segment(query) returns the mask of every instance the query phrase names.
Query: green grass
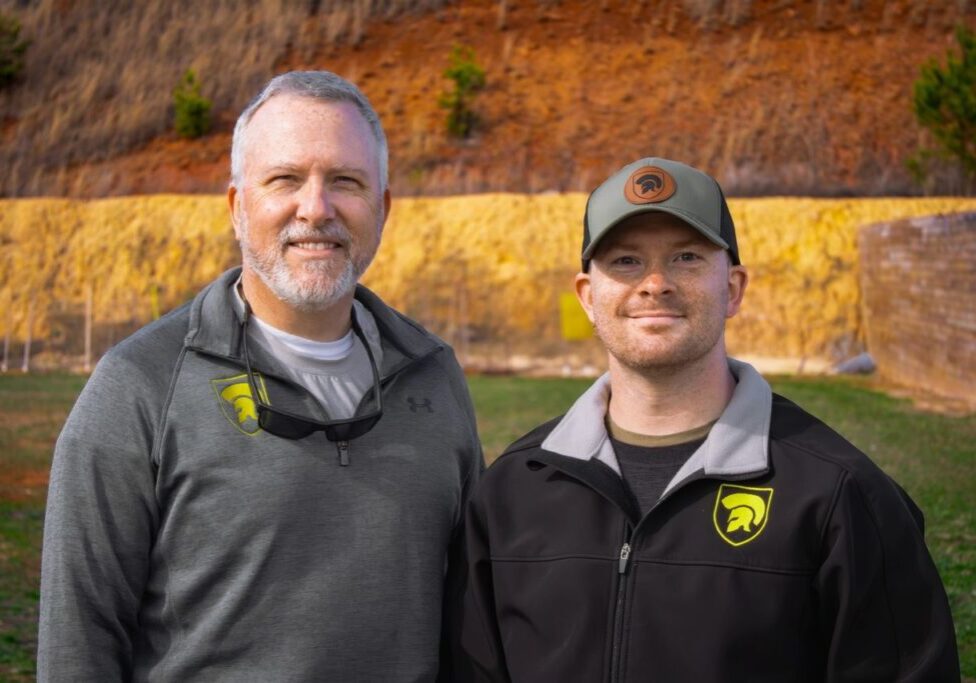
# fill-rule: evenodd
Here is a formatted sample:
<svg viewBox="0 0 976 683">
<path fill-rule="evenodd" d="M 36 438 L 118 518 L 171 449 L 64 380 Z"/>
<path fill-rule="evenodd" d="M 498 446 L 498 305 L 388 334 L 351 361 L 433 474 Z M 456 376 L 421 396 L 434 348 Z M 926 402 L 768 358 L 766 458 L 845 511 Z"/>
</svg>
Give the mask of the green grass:
<svg viewBox="0 0 976 683">
<path fill-rule="evenodd" d="M 773 382 L 774 389 L 792 399 L 825 421 L 862 450 L 902 485 L 925 514 L 927 543 L 945 585 L 954 617 L 963 675 L 969 680 L 976 679 L 976 508 L 973 504 L 976 487 L 976 415 L 950 417 L 913 410 L 911 403 L 869 390 L 863 382 L 851 379 L 812 380 L 780 379 Z"/>
<path fill-rule="evenodd" d="M 971 502 L 976 486 L 976 416 L 950 417 L 915 410 L 909 402 L 892 398 L 872 390 L 863 380 L 842 378 L 772 378 L 773 389 L 789 397 L 830 424 L 865 452 L 905 487 L 926 514 L 926 538 L 946 586 L 955 620 L 964 677 L 976 681 L 976 510 Z M 42 476 L 48 470 L 53 444 L 67 411 L 84 382 L 84 378 L 66 375 L 0 375 L 0 656 L 0 681 L 30 681 L 34 673 L 40 544 L 46 483 Z M 536 425 L 564 412 L 589 384 L 586 380 L 500 377 L 470 377 L 486 458 L 493 461 L 506 445 Z"/>
<path fill-rule="evenodd" d="M 0 375 L 0 513 L 0 681 L 30 681 L 34 679 L 38 604 L 40 554 L 47 473 L 55 440 L 69 409 L 85 381 L 82 377 L 67 375 Z"/>
<path fill-rule="evenodd" d="M 512 442 L 534 427 L 563 413 L 590 384 L 588 380 L 570 379 L 527 379 L 505 376 L 470 376 L 468 380 L 478 419 L 479 434 L 482 442 L 486 461 L 490 463 Z"/>
</svg>

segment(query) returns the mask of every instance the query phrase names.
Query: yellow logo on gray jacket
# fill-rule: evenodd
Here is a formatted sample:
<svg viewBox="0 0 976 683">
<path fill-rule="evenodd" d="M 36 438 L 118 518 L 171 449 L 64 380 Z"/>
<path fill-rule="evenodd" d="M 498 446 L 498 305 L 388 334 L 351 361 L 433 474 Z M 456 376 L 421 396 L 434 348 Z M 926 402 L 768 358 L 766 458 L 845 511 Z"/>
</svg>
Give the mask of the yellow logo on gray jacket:
<svg viewBox="0 0 976 683">
<path fill-rule="evenodd" d="M 258 421 L 258 415 L 257 410 L 246 375 L 242 374 L 233 377 L 213 379 L 210 382 L 216 395 L 221 411 L 231 424 L 247 435 L 253 435 L 261 431 Z M 255 381 L 262 402 L 270 405 L 263 379 L 260 374 L 254 373 Z"/>
<path fill-rule="evenodd" d="M 715 528 L 721 538 L 732 546 L 740 546 L 753 540 L 762 532 L 769 517 L 773 489 L 740 486 L 729 484 L 721 484 L 716 496 L 713 518 Z"/>
</svg>

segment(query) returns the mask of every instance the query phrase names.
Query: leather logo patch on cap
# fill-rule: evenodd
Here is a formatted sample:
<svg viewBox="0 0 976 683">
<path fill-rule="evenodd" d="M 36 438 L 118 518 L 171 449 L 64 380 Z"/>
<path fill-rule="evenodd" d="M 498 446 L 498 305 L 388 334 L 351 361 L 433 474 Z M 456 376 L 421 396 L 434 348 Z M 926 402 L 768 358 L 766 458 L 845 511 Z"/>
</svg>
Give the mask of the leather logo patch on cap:
<svg viewBox="0 0 976 683">
<path fill-rule="evenodd" d="M 676 190 L 676 184 L 672 176 L 662 169 L 654 166 L 646 166 L 638 169 L 631 175 L 626 184 L 624 190 L 625 199 L 634 204 L 644 204 L 661 202 L 666 200 L 672 196 Z"/>
</svg>

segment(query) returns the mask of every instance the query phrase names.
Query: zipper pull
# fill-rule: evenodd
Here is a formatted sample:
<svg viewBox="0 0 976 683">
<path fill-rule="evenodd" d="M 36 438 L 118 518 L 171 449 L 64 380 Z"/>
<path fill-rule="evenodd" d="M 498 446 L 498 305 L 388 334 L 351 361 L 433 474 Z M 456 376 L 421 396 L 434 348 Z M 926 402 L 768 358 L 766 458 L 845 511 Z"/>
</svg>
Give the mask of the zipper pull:
<svg viewBox="0 0 976 683">
<path fill-rule="evenodd" d="M 340 466 L 349 466 L 348 441 L 337 441 L 336 444 L 338 452 L 339 458 L 339 462 Z"/>
<path fill-rule="evenodd" d="M 625 574 L 628 566 L 631 549 L 630 544 L 625 542 L 622 547 L 620 552 L 618 572 L 620 574 Z"/>
</svg>

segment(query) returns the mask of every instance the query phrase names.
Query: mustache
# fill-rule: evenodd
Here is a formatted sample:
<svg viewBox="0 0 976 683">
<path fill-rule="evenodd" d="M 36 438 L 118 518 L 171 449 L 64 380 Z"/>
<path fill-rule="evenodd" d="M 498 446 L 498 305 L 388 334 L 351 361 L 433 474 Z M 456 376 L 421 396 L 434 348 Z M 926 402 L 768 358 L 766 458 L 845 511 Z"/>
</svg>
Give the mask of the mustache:
<svg viewBox="0 0 976 683">
<path fill-rule="evenodd" d="M 298 223 L 291 223 L 278 234 L 278 242 L 280 246 L 284 246 L 291 242 L 317 238 L 335 242 L 344 247 L 348 247 L 352 241 L 352 237 L 349 231 L 338 221 L 331 221 L 317 227 L 312 227 Z"/>
</svg>

